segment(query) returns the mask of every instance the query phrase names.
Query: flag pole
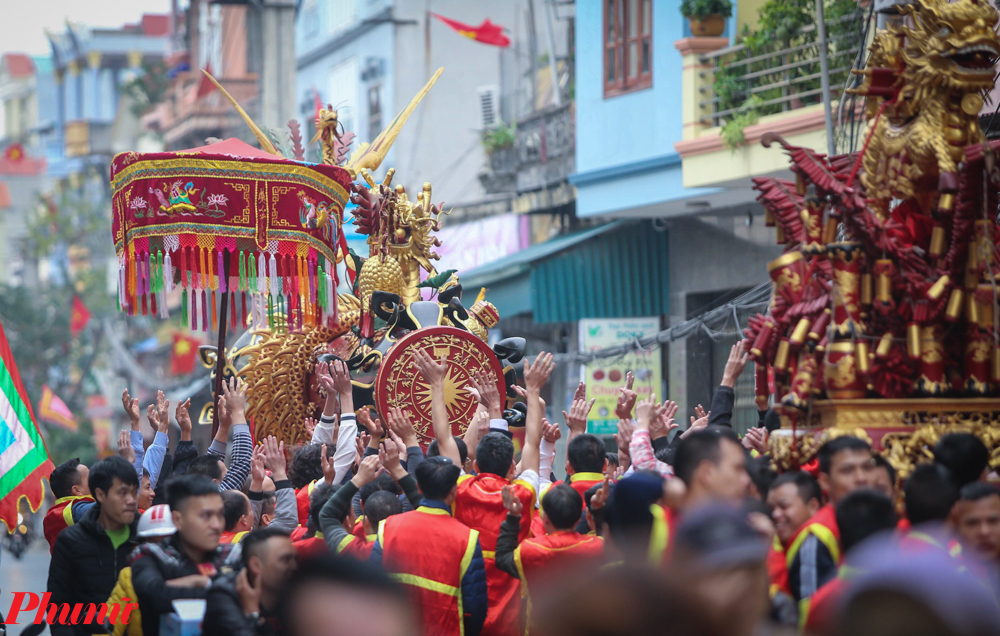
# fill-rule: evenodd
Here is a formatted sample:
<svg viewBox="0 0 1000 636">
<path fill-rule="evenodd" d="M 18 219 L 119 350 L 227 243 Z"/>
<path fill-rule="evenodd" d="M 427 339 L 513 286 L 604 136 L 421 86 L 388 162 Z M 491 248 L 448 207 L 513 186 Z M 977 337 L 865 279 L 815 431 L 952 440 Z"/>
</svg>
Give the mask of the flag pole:
<svg viewBox="0 0 1000 636">
<path fill-rule="evenodd" d="M 816 0 L 817 30 L 819 42 L 819 54 L 821 70 L 821 90 L 824 109 L 824 117 L 828 157 L 835 156 L 836 151 L 832 120 L 831 91 L 830 91 L 827 41 L 823 0 Z"/>
<path fill-rule="evenodd" d="M 220 302 L 219 315 L 216 368 L 215 373 L 214 400 L 212 431 L 213 440 L 219 428 L 219 403 L 222 393 L 222 384 L 224 380 L 224 372 L 226 364 L 226 343 L 228 319 L 228 301 L 230 294 L 229 287 L 230 256 L 227 250 L 223 259 L 223 271 L 219 273 L 224 277 L 226 284 L 226 292 L 222 293 Z"/>
</svg>

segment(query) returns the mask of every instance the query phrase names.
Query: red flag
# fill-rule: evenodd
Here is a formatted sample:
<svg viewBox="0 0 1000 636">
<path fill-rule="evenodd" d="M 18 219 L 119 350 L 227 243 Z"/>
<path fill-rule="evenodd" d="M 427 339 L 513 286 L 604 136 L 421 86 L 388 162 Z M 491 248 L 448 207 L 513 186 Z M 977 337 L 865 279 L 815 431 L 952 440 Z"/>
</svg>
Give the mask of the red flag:
<svg viewBox="0 0 1000 636">
<path fill-rule="evenodd" d="M 492 23 L 487 17 L 477 28 L 469 25 L 447 18 L 435 13 L 431 13 L 437 18 L 456 31 L 460 34 L 466 37 L 482 43 L 503 47 L 508 47 L 510 44 L 510 39 L 503 34 L 503 27 Z"/>
<path fill-rule="evenodd" d="M 203 72 L 197 91 L 196 98 L 200 99 L 209 94 L 216 89 L 215 84 Z M 205 70 L 210 74 L 212 73 L 211 64 L 210 62 L 206 65 Z"/>
<path fill-rule="evenodd" d="M 70 328 L 71 336 L 75 338 L 86 326 L 89 322 L 92 316 L 90 312 L 78 295 L 74 294 L 72 304 L 70 322 Z"/>
<path fill-rule="evenodd" d="M 66 430 L 74 432 L 78 431 L 78 425 L 74 418 L 72 413 L 65 403 L 56 395 L 48 385 L 43 385 L 41 398 L 38 411 L 41 419 L 48 421 Z"/>
<path fill-rule="evenodd" d="M 194 371 L 200 341 L 180 333 L 174 333 L 170 369 L 171 374 L 176 375 L 185 375 Z"/>
</svg>

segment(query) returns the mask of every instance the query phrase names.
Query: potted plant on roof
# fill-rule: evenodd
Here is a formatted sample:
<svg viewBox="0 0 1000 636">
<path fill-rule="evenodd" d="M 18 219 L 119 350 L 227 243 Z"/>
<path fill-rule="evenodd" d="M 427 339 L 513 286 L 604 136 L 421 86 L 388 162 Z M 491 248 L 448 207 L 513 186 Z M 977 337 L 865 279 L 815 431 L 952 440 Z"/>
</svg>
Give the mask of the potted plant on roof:
<svg viewBox="0 0 1000 636">
<path fill-rule="evenodd" d="M 732 4 L 730 0 L 683 0 L 680 6 L 681 15 L 689 20 L 692 35 L 696 37 L 714 37 L 722 35 L 725 29 L 726 21 L 732 14 Z"/>
</svg>

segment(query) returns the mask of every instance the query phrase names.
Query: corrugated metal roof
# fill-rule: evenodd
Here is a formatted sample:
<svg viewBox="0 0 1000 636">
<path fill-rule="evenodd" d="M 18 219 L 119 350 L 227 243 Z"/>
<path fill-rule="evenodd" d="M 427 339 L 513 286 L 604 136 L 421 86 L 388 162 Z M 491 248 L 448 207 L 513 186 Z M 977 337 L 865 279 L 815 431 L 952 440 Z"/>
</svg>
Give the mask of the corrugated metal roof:
<svg viewBox="0 0 1000 636">
<path fill-rule="evenodd" d="M 649 222 L 644 222 L 615 227 L 615 231 L 586 242 L 576 242 L 573 247 L 535 263 L 531 269 L 531 304 L 535 323 L 570 322 L 585 318 L 654 316 L 669 314 L 669 235 L 666 230 L 656 231 Z"/>
<path fill-rule="evenodd" d="M 618 228 L 627 223 L 626 221 L 617 221 L 596 227 L 556 237 L 542 243 L 536 244 L 501 259 L 464 272 L 458 272 L 464 289 L 471 289 L 484 286 L 489 287 L 500 281 L 526 272 L 530 269 L 531 263 L 551 256 L 580 243 Z"/>
</svg>

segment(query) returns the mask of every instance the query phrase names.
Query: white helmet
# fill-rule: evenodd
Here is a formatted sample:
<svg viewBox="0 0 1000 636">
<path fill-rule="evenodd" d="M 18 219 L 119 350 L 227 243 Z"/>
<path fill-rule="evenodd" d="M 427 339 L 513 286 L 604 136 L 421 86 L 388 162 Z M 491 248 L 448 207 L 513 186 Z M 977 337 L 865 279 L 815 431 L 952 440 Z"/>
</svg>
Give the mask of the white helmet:
<svg viewBox="0 0 1000 636">
<path fill-rule="evenodd" d="M 174 534 L 176 530 L 171 518 L 171 511 L 167 503 L 153 506 L 145 511 L 141 516 L 138 525 L 138 537 L 151 537 L 168 536 Z"/>
</svg>

